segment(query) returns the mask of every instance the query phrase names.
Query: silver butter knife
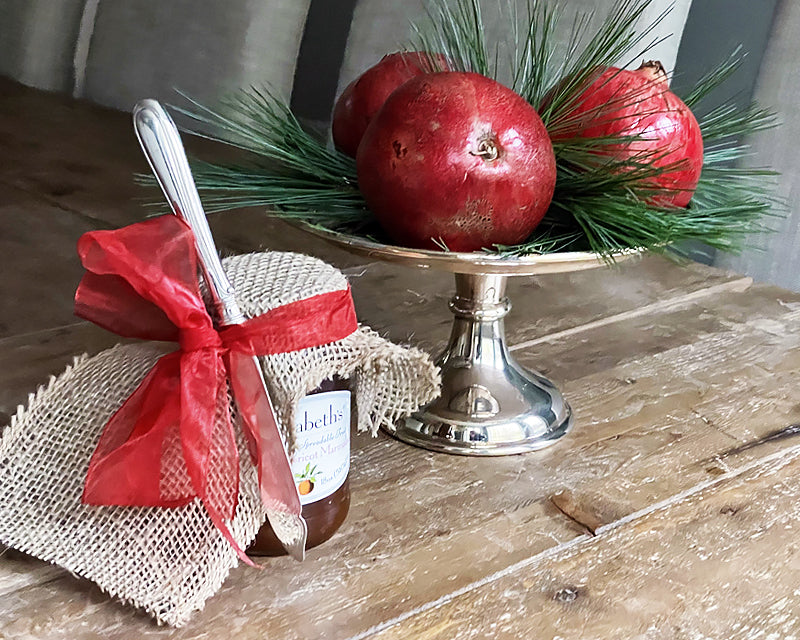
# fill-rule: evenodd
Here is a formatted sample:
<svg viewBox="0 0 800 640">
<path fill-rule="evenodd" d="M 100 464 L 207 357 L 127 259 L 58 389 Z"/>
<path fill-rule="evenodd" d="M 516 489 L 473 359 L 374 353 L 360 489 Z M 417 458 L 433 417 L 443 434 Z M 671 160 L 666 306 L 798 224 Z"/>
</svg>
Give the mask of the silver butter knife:
<svg viewBox="0 0 800 640">
<path fill-rule="evenodd" d="M 137 103 L 133 112 L 134 127 L 137 137 L 154 174 L 166 197 L 173 212 L 186 222 L 193 232 L 203 276 L 207 284 L 212 301 L 214 318 L 223 326 L 240 324 L 246 320 L 235 298 L 235 292 L 222 267 L 190 169 L 178 130 L 171 118 L 156 100 L 146 99 Z M 258 438 L 263 472 L 269 475 L 280 499 L 286 504 L 300 504 L 288 457 L 281 438 L 274 411 L 258 360 L 254 357 L 240 359 L 238 366 L 251 381 L 250 389 L 255 389 L 256 422 L 258 426 Z M 289 554 L 298 561 L 304 558 L 308 527 L 302 517 L 267 509 L 267 514 L 274 531 Z"/>
</svg>

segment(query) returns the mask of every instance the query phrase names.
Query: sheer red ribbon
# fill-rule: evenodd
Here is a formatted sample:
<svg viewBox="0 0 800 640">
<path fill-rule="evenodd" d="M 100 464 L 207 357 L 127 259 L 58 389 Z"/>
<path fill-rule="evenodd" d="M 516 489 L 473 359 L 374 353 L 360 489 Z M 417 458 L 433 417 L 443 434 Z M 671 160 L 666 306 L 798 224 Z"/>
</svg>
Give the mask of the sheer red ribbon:
<svg viewBox="0 0 800 640">
<path fill-rule="evenodd" d="M 180 507 L 199 497 L 215 525 L 245 562 L 252 564 L 234 540 L 228 525 L 236 510 L 239 488 L 239 459 L 231 420 L 227 379 L 233 388 L 247 391 L 235 397 L 249 437 L 253 462 L 257 465 L 262 500 L 271 509 L 300 515 L 300 505 L 292 475 L 265 468 L 269 457 L 257 455 L 259 425 L 254 423 L 259 415 L 254 383 L 241 363 L 252 356 L 282 353 L 338 341 L 358 329 L 349 289 L 322 294 L 280 307 L 240 324 L 216 329 L 205 307 L 198 287 L 198 267 L 192 231 L 175 216 L 163 216 L 116 230 L 87 232 L 79 239 L 78 252 L 86 271 L 75 295 L 75 313 L 121 336 L 178 342 L 180 349 L 161 357 L 137 388 L 106 424 L 88 468 L 82 501 L 94 505 Z"/>
</svg>

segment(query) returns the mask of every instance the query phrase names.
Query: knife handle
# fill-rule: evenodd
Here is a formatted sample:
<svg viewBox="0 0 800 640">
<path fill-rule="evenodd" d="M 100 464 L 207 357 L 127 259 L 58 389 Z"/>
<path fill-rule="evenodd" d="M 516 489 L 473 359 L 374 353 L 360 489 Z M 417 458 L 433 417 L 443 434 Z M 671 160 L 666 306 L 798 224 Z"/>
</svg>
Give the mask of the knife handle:
<svg viewBox="0 0 800 640">
<path fill-rule="evenodd" d="M 208 285 L 217 320 L 223 325 L 240 324 L 246 320 L 235 299 L 234 290 L 222 267 L 194 181 L 178 130 L 170 116 L 155 99 L 143 99 L 136 104 L 133 111 L 134 128 L 141 146 L 155 176 L 173 212 L 188 224 L 193 231 L 203 274 Z"/>
</svg>

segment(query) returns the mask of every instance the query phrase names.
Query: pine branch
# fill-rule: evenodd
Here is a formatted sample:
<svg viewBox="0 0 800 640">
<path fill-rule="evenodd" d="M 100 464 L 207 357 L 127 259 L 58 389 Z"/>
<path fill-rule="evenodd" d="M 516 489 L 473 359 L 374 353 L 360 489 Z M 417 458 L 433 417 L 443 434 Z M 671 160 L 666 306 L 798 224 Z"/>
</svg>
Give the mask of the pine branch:
<svg viewBox="0 0 800 640">
<path fill-rule="evenodd" d="M 194 110 L 178 108 L 179 112 L 212 129 L 215 133 L 198 135 L 236 146 L 254 154 L 251 164 L 227 165 L 192 160 L 192 170 L 207 211 L 211 213 L 248 206 L 274 207 L 283 217 L 299 218 L 336 228 L 360 225 L 370 216 L 358 187 L 354 159 L 328 148 L 324 142 L 305 130 L 287 106 L 267 90 L 251 87 L 224 98 L 218 109 L 208 108 L 187 97 Z"/>
<path fill-rule="evenodd" d="M 634 249 L 669 252 L 675 244 L 695 238 L 714 248 L 731 251 L 740 248 L 750 233 L 763 230 L 782 205 L 774 196 L 775 174 L 767 169 L 742 166 L 749 151 L 746 145 L 731 141 L 775 126 L 775 114 L 754 105 L 743 110 L 728 104 L 711 111 L 700 123 L 705 145 L 704 169 L 689 208 L 682 209 L 652 206 L 664 192 L 654 187 L 653 178 L 681 167 L 676 163 L 658 167 L 665 153 L 656 151 L 621 159 L 613 150 L 638 139 L 630 136 L 576 137 L 554 143 L 557 161 L 557 184 L 551 207 L 541 224 L 525 242 L 514 246 L 497 246 L 486 249 L 506 256 L 563 251 L 592 251 L 610 262 L 616 252 Z M 575 102 L 597 73 L 628 55 L 640 55 L 657 41 L 652 34 L 667 11 L 638 33 L 635 29 L 652 0 L 623 0 L 606 16 L 597 32 L 590 35 L 591 13 L 575 13 L 566 46 L 555 38 L 566 10 L 557 2 L 525 0 L 521 10 L 513 0 L 508 0 L 510 12 L 521 25 L 510 42 L 487 43 L 479 0 L 433 0 L 427 10 L 427 23 L 413 26 L 412 49 L 428 52 L 431 70 L 439 70 L 438 54 L 444 54 L 450 68 L 499 76 L 501 44 L 510 52 L 512 87 L 538 109 L 551 134 L 571 130 Z M 270 207 L 274 214 L 367 238 L 381 237 L 358 189 L 355 161 L 328 146 L 325 140 L 303 129 L 288 107 L 268 91 L 251 87 L 226 98 L 215 110 L 188 99 L 190 108 L 180 110 L 213 133 L 203 135 L 247 150 L 254 155 L 249 164 L 229 165 L 195 162 L 193 169 L 209 212 L 244 206 Z M 736 53 L 704 77 L 686 98 L 691 107 L 736 72 L 741 57 Z M 635 106 L 642 96 L 627 94 L 614 99 L 611 109 Z"/>
</svg>

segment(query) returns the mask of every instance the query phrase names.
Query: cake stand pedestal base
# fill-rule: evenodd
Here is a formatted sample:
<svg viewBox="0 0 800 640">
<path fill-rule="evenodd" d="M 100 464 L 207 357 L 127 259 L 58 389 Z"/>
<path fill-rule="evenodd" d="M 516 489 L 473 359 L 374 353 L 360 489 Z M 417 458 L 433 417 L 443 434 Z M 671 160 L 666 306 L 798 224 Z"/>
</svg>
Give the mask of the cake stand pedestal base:
<svg viewBox="0 0 800 640">
<path fill-rule="evenodd" d="M 504 335 L 504 318 L 512 307 L 505 293 L 507 275 L 455 273 L 456 293 L 450 302 L 450 308 L 455 317 L 448 346 L 436 361 L 442 372 L 442 392 L 439 398 L 413 415 L 398 422 L 392 435 L 405 442 L 432 450 L 461 455 L 496 456 L 522 453 L 547 447 L 567 433 L 572 425 L 571 409 L 555 386 L 547 379 L 518 365 L 509 354 Z"/>
</svg>

